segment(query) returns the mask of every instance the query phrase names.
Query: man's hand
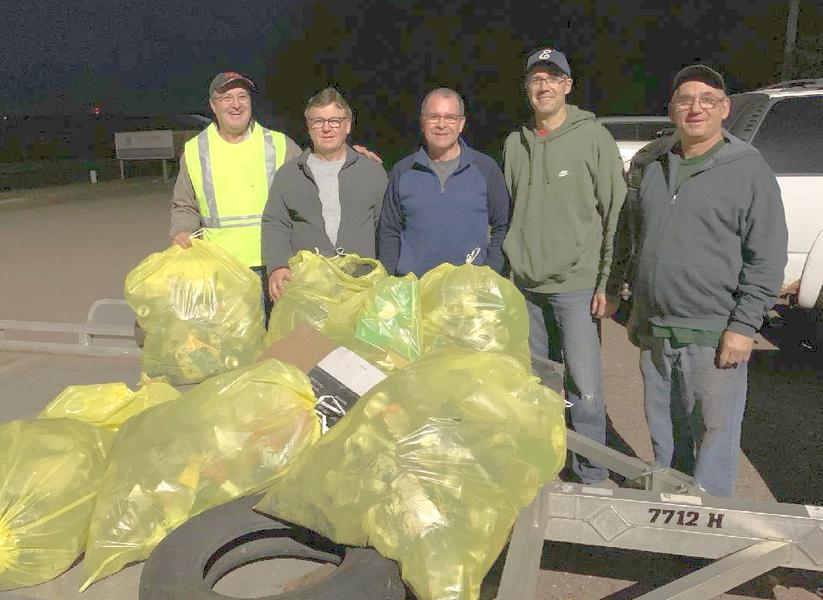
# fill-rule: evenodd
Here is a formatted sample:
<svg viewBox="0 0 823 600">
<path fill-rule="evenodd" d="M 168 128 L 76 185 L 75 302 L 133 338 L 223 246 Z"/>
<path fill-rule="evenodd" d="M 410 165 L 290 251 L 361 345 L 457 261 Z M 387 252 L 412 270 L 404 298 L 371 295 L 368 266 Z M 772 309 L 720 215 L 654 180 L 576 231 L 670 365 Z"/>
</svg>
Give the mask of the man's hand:
<svg viewBox="0 0 823 600">
<path fill-rule="evenodd" d="M 725 330 L 721 336 L 715 359 L 715 364 L 717 368 L 722 369 L 733 368 L 740 364 L 748 361 L 752 352 L 754 340 L 750 337 L 727 330 Z"/>
<path fill-rule="evenodd" d="M 192 245 L 190 237 L 192 232 L 184 231 L 179 231 L 172 239 L 172 243 L 181 247 L 182 248 L 190 248 Z"/>
<path fill-rule="evenodd" d="M 290 269 L 287 267 L 282 267 L 274 270 L 269 276 L 269 295 L 272 301 L 276 301 L 279 300 L 285 290 L 286 283 L 292 280 L 292 275 Z"/>
<path fill-rule="evenodd" d="M 614 313 L 617 305 L 615 299 L 607 299 L 606 293 L 602 292 L 596 292 L 593 296 L 591 302 L 590 311 L 592 316 L 598 319 L 602 319 Z"/>
<path fill-rule="evenodd" d="M 383 162 L 380 156 L 369 150 L 363 146 L 359 145 L 352 145 L 352 148 L 358 153 L 379 163 L 382 164 Z"/>
</svg>

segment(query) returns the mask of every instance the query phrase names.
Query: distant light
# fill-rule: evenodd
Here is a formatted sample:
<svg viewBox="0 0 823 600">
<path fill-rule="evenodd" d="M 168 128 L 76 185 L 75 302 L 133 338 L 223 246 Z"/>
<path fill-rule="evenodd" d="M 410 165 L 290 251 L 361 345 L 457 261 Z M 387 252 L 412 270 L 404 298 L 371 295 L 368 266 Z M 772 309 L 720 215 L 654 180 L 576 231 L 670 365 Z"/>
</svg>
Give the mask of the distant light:
<svg viewBox="0 0 823 600">
<path fill-rule="evenodd" d="M 102 112 L 102 111 L 101 107 L 97 106 L 96 105 L 93 109 L 93 112 L 95 116 L 100 116 Z"/>
</svg>

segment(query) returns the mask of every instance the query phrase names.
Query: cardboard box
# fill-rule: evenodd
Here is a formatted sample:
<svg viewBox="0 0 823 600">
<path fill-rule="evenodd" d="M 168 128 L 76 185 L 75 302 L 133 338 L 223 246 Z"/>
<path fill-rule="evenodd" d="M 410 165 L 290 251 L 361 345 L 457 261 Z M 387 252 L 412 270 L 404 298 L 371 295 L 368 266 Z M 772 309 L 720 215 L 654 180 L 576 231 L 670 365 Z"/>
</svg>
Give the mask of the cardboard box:
<svg viewBox="0 0 823 600">
<path fill-rule="evenodd" d="M 309 376 L 317 401 L 316 409 L 321 419 L 324 433 L 345 415 L 352 406 L 370 389 L 386 377 L 385 373 L 349 349 L 339 345 L 307 324 L 299 323 L 288 336 L 275 342 L 258 356 L 258 361 L 274 358 L 294 365 Z"/>
</svg>

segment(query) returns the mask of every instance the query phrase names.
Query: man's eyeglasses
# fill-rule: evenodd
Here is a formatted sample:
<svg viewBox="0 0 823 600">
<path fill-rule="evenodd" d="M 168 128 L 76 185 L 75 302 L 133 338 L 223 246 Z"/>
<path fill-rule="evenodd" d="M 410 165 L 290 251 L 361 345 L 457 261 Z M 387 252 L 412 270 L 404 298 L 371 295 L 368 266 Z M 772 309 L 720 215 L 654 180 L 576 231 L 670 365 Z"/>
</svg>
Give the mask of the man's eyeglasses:
<svg viewBox="0 0 823 600">
<path fill-rule="evenodd" d="M 701 110 L 709 110 L 713 109 L 723 102 L 726 98 L 726 96 L 717 96 L 709 94 L 698 96 L 679 96 L 673 99 L 672 103 L 676 109 L 681 111 L 690 109 L 696 100 Z"/>
<path fill-rule="evenodd" d="M 251 100 L 250 94 L 246 93 L 240 93 L 236 95 L 227 94 L 219 95 L 214 97 L 217 102 L 224 106 L 230 105 L 235 101 L 241 104 L 249 104 Z"/>
<path fill-rule="evenodd" d="M 527 83 L 530 88 L 537 89 L 541 88 L 544 84 L 557 85 L 561 83 L 567 79 L 567 77 L 563 75 L 546 75 L 544 76 L 534 76 L 530 78 Z"/>
<path fill-rule="evenodd" d="M 425 122 L 429 124 L 438 124 L 442 119 L 449 125 L 454 125 L 460 122 L 464 117 L 464 115 L 450 114 L 423 113 L 422 117 Z"/>
<path fill-rule="evenodd" d="M 320 118 L 308 119 L 308 124 L 311 129 L 322 129 L 327 122 L 329 127 L 333 129 L 339 129 L 342 125 L 347 119 L 347 117 L 334 117 L 326 119 Z"/>
</svg>

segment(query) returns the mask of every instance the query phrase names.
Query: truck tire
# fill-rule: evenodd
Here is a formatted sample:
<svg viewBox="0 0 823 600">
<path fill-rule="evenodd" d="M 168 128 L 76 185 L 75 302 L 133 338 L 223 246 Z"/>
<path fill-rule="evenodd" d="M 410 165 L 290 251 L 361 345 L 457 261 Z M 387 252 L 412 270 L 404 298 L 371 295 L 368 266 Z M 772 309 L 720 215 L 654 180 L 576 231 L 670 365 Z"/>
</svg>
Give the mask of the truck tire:
<svg viewBox="0 0 823 600">
<path fill-rule="evenodd" d="M 404 600 L 406 593 L 397 564 L 371 549 L 341 546 L 308 530 L 271 519 L 251 510 L 262 497 L 258 495 L 236 500 L 204 512 L 172 532 L 160 543 L 147 560 L 140 579 L 139 600 L 226 600 L 227 596 L 213 591 L 214 584 L 232 570 L 255 561 L 273 558 L 299 558 L 335 564 L 337 568 L 324 579 L 287 593 L 261 597 L 262 600 Z"/>
</svg>

